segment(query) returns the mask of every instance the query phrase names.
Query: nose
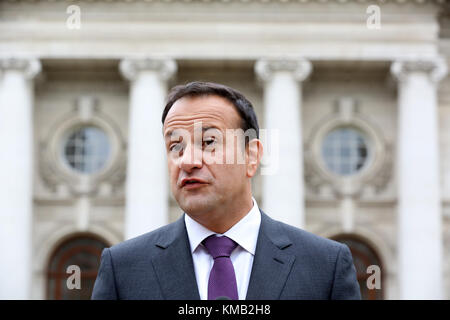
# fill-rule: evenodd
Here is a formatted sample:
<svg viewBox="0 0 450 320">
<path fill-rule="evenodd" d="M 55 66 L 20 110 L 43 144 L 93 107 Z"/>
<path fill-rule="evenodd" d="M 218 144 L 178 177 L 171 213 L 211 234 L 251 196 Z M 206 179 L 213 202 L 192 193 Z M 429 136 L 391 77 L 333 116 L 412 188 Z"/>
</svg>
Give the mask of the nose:
<svg viewBox="0 0 450 320">
<path fill-rule="evenodd" d="M 195 169 L 199 169 L 201 168 L 203 164 L 203 160 L 202 149 L 196 147 L 191 144 L 190 144 L 188 145 L 187 145 L 180 160 L 179 165 L 180 169 L 186 172 L 190 173 Z"/>
</svg>

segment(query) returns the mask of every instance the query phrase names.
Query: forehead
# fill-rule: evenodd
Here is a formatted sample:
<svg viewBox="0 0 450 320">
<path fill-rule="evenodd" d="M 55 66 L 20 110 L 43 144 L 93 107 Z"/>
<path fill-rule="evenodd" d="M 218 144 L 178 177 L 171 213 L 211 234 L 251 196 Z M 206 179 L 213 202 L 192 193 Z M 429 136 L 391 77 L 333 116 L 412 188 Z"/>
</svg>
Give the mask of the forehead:
<svg viewBox="0 0 450 320">
<path fill-rule="evenodd" d="M 239 114 L 232 103 L 225 98 L 214 95 L 208 95 L 206 96 L 184 97 L 176 101 L 172 106 L 168 113 L 164 123 L 164 131 L 175 128 L 185 128 L 193 126 L 195 122 L 202 121 L 203 126 L 207 124 L 224 129 L 238 127 L 241 119 Z"/>
</svg>

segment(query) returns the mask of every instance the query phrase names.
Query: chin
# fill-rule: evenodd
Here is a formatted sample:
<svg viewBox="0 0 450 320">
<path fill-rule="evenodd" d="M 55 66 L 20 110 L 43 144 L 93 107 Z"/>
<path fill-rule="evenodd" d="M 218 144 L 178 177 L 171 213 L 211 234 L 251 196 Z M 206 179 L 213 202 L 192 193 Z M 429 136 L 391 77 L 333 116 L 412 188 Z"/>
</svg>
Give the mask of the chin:
<svg viewBox="0 0 450 320">
<path fill-rule="evenodd" d="M 191 196 L 187 199 L 186 198 L 182 199 L 177 199 L 177 201 L 181 209 L 185 212 L 191 215 L 199 215 L 204 214 L 209 212 L 216 206 L 214 201 L 211 199 L 200 197 Z"/>
</svg>

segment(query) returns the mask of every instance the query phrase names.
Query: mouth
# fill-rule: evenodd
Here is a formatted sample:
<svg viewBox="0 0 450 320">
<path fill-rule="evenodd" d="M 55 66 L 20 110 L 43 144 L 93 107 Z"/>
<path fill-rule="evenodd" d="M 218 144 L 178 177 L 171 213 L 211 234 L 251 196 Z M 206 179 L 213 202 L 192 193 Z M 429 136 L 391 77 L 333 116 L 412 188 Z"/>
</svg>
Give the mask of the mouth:
<svg viewBox="0 0 450 320">
<path fill-rule="evenodd" d="M 190 190 L 199 188 L 208 184 L 207 182 L 196 178 L 186 178 L 181 181 L 181 188 L 186 190 Z"/>
</svg>

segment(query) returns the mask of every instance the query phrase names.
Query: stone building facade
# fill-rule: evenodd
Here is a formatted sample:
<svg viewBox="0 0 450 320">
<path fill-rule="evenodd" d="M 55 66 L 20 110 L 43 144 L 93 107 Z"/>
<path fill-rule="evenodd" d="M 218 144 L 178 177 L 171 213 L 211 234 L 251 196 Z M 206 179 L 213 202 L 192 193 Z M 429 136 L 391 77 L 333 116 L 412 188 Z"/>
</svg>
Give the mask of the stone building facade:
<svg viewBox="0 0 450 320">
<path fill-rule="evenodd" d="M 260 207 L 272 217 L 307 230 L 348 244 L 352 251 L 361 285 L 365 287 L 369 266 L 378 265 L 381 271 L 381 289 L 362 289 L 365 299 L 450 299 L 450 77 L 446 74 L 450 56 L 450 8 L 446 1 L 405 0 L 146 0 L 97 0 L 86 1 L 12 0 L 0 2 L 0 249 L 2 253 L 0 298 L 40 299 L 87 298 L 95 276 L 101 249 L 176 220 L 182 213 L 169 192 L 160 120 L 165 96 L 171 86 L 193 80 L 205 80 L 227 84 L 243 92 L 255 106 L 261 128 L 280 134 L 276 151 L 268 149 L 264 166 L 277 161 L 277 171 L 253 178 L 254 195 Z M 68 291 L 65 284 L 67 264 L 80 264 L 83 279 L 81 290 Z"/>
</svg>

